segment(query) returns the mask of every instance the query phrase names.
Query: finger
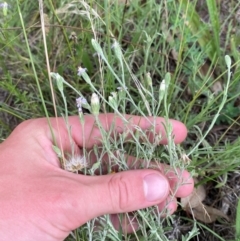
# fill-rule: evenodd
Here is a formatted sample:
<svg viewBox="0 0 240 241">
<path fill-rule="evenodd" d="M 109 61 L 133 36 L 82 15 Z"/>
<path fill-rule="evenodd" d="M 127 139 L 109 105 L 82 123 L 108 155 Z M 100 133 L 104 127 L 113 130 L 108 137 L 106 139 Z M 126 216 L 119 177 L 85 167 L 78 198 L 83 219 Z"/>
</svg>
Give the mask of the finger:
<svg viewBox="0 0 240 241">
<path fill-rule="evenodd" d="M 194 181 L 190 174 L 190 173 L 185 170 L 176 169 L 174 170 L 172 169 L 166 173 L 171 189 L 171 192 L 173 196 L 182 198 L 185 197 L 189 196 L 192 192 L 194 187 Z"/>
<path fill-rule="evenodd" d="M 132 211 L 132 213 L 113 214 L 109 217 L 115 229 L 119 231 L 120 229 L 124 234 L 128 233 L 132 233 L 138 230 L 139 228 L 139 221 Z M 154 209 L 156 213 L 160 211 L 160 217 L 165 217 L 173 214 L 177 209 L 178 204 L 177 203 L 177 198 L 168 196 L 166 200 L 159 204 L 157 204 L 157 209 Z"/>
<path fill-rule="evenodd" d="M 161 173 L 165 175 L 169 182 L 172 195 L 178 197 L 184 197 L 188 196 L 192 193 L 194 186 L 194 181 L 189 172 L 185 170 L 177 168 L 172 167 L 169 165 L 162 163 L 161 163 L 154 161 L 147 161 L 140 159 L 136 160 L 136 157 L 130 156 L 127 157 L 127 164 L 130 169 L 144 168 L 148 168 L 157 170 L 161 172 Z"/>
<path fill-rule="evenodd" d="M 52 137 L 52 133 L 49 128 L 49 124 L 48 123 L 47 118 L 41 118 L 37 119 L 32 119 L 25 121 L 18 125 L 7 139 L 6 138 L 5 144 L 12 143 L 13 146 L 14 144 L 15 152 L 25 153 L 28 158 L 29 156 L 28 149 L 31 148 L 32 152 L 35 152 L 42 156 L 43 155 L 46 160 L 56 166 L 60 167 L 59 159 L 56 154 L 53 150 L 53 146 L 55 143 L 60 150 L 62 158 L 63 157 L 66 159 L 70 159 L 70 157 L 80 155 L 81 153 L 78 146 L 71 137 L 71 133 L 68 133 L 66 126 L 66 124 L 62 118 L 51 118 L 51 120 L 54 124 L 53 132 L 55 132 L 56 134 L 53 136 L 57 137 L 57 144 Z M 64 124 L 60 122 L 64 122 L 65 124 L 64 130 L 62 130 L 60 135 L 57 134 L 60 125 Z M 68 147 L 64 150 L 62 143 L 68 143 Z M 29 148 L 25 150 L 23 146 L 28 146 Z M 18 141 L 21 140 L 21 142 Z"/>
<path fill-rule="evenodd" d="M 172 195 L 179 197 L 185 197 L 191 194 L 193 190 L 194 186 L 194 181 L 189 172 L 185 170 L 180 170 L 182 169 L 172 167 L 166 164 L 148 160 L 138 159 L 136 157 L 125 155 L 124 158 L 120 158 L 116 153 L 112 154 L 119 160 L 122 160 L 126 162 L 125 166 L 127 166 L 129 170 L 144 169 L 153 169 L 158 171 L 165 175 L 169 182 Z M 105 154 L 101 160 L 101 174 L 106 174 L 110 172 L 117 172 L 122 171 L 119 169 L 119 165 L 112 163 L 113 155 L 110 159 L 109 155 Z M 90 166 L 94 164 L 98 159 L 92 152 L 89 156 L 89 164 Z M 94 174 L 100 174 L 98 169 Z"/>
<path fill-rule="evenodd" d="M 192 193 L 194 186 L 194 181 L 191 175 L 188 171 L 179 169 L 180 168 L 175 168 L 163 163 L 161 163 L 154 161 L 147 161 L 142 159 L 138 159 L 135 157 L 126 155 L 126 164 L 129 169 L 141 169 L 145 168 L 154 169 L 160 172 L 165 175 L 169 182 L 172 195 L 176 196 L 177 197 L 184 197 L 188 196 Z M 116 166 L 112 165 L 111 169 L 116 172 L 118 172 L 118 170 L 119 166 L 115 165 Z M 109 158 L 106 154 L 105 158 L 107 164 L 109 165 Z M 103 162 L 103 168 L 104 166 L 104 160 Z"/>
<path fill-rule="evenodd" d="M 137 219 L 133 214 L 129 213 L 125 214 L 125 213 L 121 214 L 114 214 L 110 215 L 110 219 L 114 228 L 119 231 L 122 230 L 123 234 L 132 233 L 138 230 L 139 228 L 139 223 Z"/>
<path fill-rule="evenodd" d="M 66 202 L 74 203 L 74 208 L 71 209 L 71 214 L 68 216 L 74 219 L 69 223 L 74 223 L 76 224 L 68 228 L 74 229 L 79 226 L 95 217 L 105 214 L 125 213 L 157 204 L 163 202 L 169 194 L 169 185 L 167 179 L 159 172 L 152 170 L 136 170 L 132 171 L 127 171 L 119 173 L 96 177 L 82 176 L 74 175 L 74 177 L 79 183 L 69 189 Z"/>
<path fill-rule="evenodd" d="M 160 117 L 143 117 L 128 115 L 124 115 L 125 121 L 120 117 L 115 114 L 110 113 L 108 114 L 100 114 L 98 117 L 100 123 L 103 130 L 111 135 L 122 133 L 127 133 L 128 138 L 139 128 L 147 133 L 148 138 L 150 142 L 154 142 L 155 136 L 160 134 L 161 138 L 160 143 L 163 144 L 167 144 L 167 139 L 164 125 L 166 125 L 165 119 Z M 69 123 L 71 127 L 71 134 L 74 140 L 78 146 L 82 147 L 91 148 L 93 145 L 102 143 L 102 135 L 100 130 L 95 121 L 95 117 L 91 115 L 84 116 L 84 122 L 83 126 L 80 124 L 79 117 L 69 117 Z M 56 133 L 59 141 L 60 138 L 64 149 L 69 149 L 70 145 L 67 132 L 66 125 L 65 121 L 61 118 L 52 118 L 51 122 Z M 172 135 L 174 139 L 175 143 L 180 143 L 185 139 L 187 134 L 187 130 L 184 124 L 178 121 L 174 120 L 168 120 L 172 126 Z"/>
<path fill-rule="evenodd" d="M 111 222 L 113 226 L 117 231 L 121 231 L 123 234 L 132 233 L 138 230 L 139 228 L 139 222 L 136 215 L 134 215 L 134 212 L 129 212 L 131 213 L 112 214 L 109 217 Z M 108 225 L 106 220 L 96 220 L 95 223 L 94 231 L 100 231 L 107 225 Z"/>
<path fill-rule="evenodd" d="M 176 198 L 171 196 L 171 197 L 169 196 L 166 200 L 161 203 L 158 204 L 158 209 L 161 213 L 160 212 L 161 217 L 166 217 L 164 216 L 172 215 L 177 209 L 177 202 Z"/>
</svg>

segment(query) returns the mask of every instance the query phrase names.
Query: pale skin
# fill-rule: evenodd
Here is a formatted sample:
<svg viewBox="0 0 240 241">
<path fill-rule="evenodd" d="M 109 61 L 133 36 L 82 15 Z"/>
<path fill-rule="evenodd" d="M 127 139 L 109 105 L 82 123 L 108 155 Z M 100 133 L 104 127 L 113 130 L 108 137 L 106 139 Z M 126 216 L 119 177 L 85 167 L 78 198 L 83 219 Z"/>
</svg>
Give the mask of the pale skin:
<svg viewBox="0 0 240 241">
<path fill-rule="evenodd" d="M 77 228 L 95 217 L 105 214 L 112 214 L 125 213 L 155 205 L 161 210 L 166 207 L 172 213 L 176 210 L 177 206 L 176 198 L 189 196 L 193 189 L 193 180 L 187 171 L 176 173 L 172 171 L 165 173 L 163 165 L 153 169 L 130 170 L 101 176 L 87 176 L 68 172 L 60 168 L 59 160 L 53 149 L 53 139 L 46 118 L 27 120 L 19 125 L 12 133 L 0 146 L 0 236 L 2 240 L 34 241 L 60 241 L 67 237 L 71 231 Z M 85 116 L 85 124 L 82 128 L 78 117 L 68 117 L 71 128 L 73 143 L 70 143 L 63 118 L 52 118 L 51 122 L 58 145 L 66 152 L 70 152 L 74 144 L 75 153 L 80 153 L 85 140 L 86 147 L 91 148 L 95 144 L 101 144 L 99 129 L 94 125 L 94 116 Z M 116 131 L 121 133 L 124 129 L 120 118 L 115 119 L 113 114 L 101 114 L 99 119 L 105 130 L 109 130 L 111 124 L 115 120 Z M 175 143 L 180 143 L 186 138 L 187 132 L 186 127 L 180 122 L 171 119 Z M 133 129 L 132 125 L 138 125 L 141 129 L 146 130 L 150 128 L 150 123 L 146 118 L 135 116 L 126 116 L 130 121 L 128 128 Z M 163 117 L 155 119 L 157 124 L 156 131 L 164 136 Z M 118 228 L 119 224 L 116 215 L 112 215 L 114 226 Z M 125 223 L 123 228 L 129 232 L 129 225 Z M 166 144 L 168 140 L 164 137 L 160 144 Z M 153 141 L 153 135 L 148 138 Z"/>
</svg>

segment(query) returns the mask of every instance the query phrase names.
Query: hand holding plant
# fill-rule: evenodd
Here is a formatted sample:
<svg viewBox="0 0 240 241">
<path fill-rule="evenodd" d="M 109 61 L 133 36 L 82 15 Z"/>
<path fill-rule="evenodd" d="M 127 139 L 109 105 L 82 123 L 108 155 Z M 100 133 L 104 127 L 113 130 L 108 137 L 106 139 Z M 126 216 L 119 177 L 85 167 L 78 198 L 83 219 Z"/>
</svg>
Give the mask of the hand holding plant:
<svg viewBox="0 0 240 241">
<path fill-rule="evenodd" d="M 168 204 L 169 213 L 175 212 L 177 206 L 176 197 L 184 197 L 190 194 L 193 188 L 193 181 L 188 172 L 173 170 L 168 166 L 159 164 L 158 168 L 136 170 L 138 164 L 133 157 L 126 157 L 133 168 L 136 166 L 135 170 L 131 170 L 99 176 L 97 175 L 91 176 L 75 174 L 60 168 L 60 162 L 53 148 L 54 144 L 62 148 L 64 153 L 70 153 L 74 148 L 74 155 L 82 155 L 83 142 L 87 150 L 101 144 L 101 134 L 98 126 L 94 125 L 95 117 L 91 115 L 87 115 L 82 126 L 78 117 L 69 117 L 68 121 L 71 128 L 72 143 L 69 142 L 69 135 L 64 118 L 51 118 L 50 122 L 55 139 L 55 143 L 51 136 L 51 132 L 46 118 L 28 120 L 19 125 L 7 139 L 0 146 L 0 173 L 1 177 L 0 184 L 0 203 L 1 207 L 0 218 L 0 237 L 4 240 L 11 240 L 13 234 L 19 240 L 63 240 L 73 230 L 90 220 L 101 215 L 108 214 L 124 213 L 155 205 L 161 210 Z M 114 114 L 99 114 L 98 120 L 103 128 L 112 136 L 121 134 L 126 127 L 121 119 Z M 148 130 L 151 117 L 125 116 L 129 121 L 127 128 L 134 131 L 136 125 L 143 130 Z M 170 120 L 175 143 L 180 143 L 185 139 L 187 132 L 183 124 L 174 120 Z M 156 131 L 163 137 L 160 144 L 166 144 L 165 132 L 163 127 L 164 119 L 155 117 Z M 118 227 L 118 220 L 112 218 L 114 227 Z M 117 128 L 113 131 L 108 128 L 114 123 Z M 124 230 L 130 231 L 127 222 Z M 153 141 L 151 134 L 148 141 Z M 86 160 L 91 164 L 92 160 Z M 165 175 L 164 169 L 168 170 Z M 170 197 L 174 192 L 174 197 Z"/>
</svg>

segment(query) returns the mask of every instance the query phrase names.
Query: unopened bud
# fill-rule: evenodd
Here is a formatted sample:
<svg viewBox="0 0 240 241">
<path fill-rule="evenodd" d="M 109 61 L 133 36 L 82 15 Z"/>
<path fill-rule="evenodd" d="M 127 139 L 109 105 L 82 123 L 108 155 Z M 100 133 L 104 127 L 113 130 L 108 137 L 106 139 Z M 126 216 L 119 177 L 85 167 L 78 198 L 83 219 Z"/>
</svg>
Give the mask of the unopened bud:
<svg viewBox="0 0 240 241">
<path fill-rule="evenodd" d="M 150 74 L 149 71 L 146 75 L 146 79 L 148 86 L 152 86 L 152 79 Z"/>
<path fill-rule="evenodd" d="M 0 9 L 1 7 L 3 11 L 3 15 L 6 16 L 7 16 L 8 8 L 9 8 L 9 4 L 6 2 L 2 2 L 4 3 L 0 3 Z"/>
<path fill-rule="evenodd" d="M 163 80 L 162 81 L 160 85 L 159 92 L 159 102 L 161 102 L 165 94 L 166 88 L 166 84 L 165 79 Z"/>
<path fill-rule="evenodd" d="M 99 98 L 97 94 L 95 93 L 93 93 L 91 99 L 91 110 L 93 111 L 91 111 L 93 115 L 98 115 L 99 113 L 100 106 L 99 102 Z"/>
<path fill-rule="evenodd" d="M 122 60 L 122 52 L 119 44 L 114 38 L 114 42 L 111 47 L 113 49 L 116 56 L 121 62 Z"/>
<path fill-rule="evenodd" d="M 160 85 L 160 91 L 164 92 L 166 89 L 166 84 L 165 79 L 163 80 L 162 81 Z"/>
<path fill-rule="evenodd" d="M 117 93 L 115 92 L 111 92 L 112 96 L 108 96 L 110 97 L 108 98 L 110 106 L 114 109 L 117 109 L 118 108 L 117 97 Z"/>
</svg>

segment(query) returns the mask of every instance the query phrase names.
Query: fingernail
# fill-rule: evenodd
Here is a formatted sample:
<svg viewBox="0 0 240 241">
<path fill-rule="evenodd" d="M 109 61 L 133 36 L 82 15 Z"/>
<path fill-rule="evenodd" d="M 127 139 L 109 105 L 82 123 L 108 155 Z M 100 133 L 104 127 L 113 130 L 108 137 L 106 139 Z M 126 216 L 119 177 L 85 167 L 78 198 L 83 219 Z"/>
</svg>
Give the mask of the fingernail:
<svg viewBox="0 0 240 241">
<path fill-rule="evenodd" d="M 168 181 L 164 177 L 159 174 L 153 173 L 155 174 L 150 174 L 145 176 L 143 180 L 144 190 L 145 196 L 147 201 L 156 201 L 160 199 L 166 198 L 167 194 L 169 191 L 169 185 Z"/>
</svg>

